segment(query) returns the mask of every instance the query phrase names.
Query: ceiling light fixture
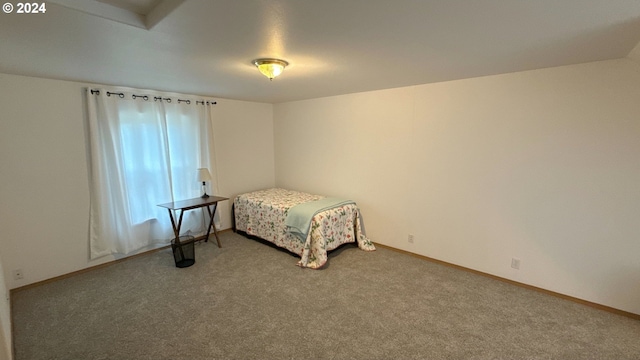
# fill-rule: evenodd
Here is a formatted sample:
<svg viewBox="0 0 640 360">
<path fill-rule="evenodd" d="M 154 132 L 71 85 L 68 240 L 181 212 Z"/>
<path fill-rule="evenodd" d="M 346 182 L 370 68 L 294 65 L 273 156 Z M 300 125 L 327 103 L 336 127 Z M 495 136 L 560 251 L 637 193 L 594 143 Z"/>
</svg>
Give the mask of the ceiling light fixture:
<svg viewBox="0 0 640 360">
<path fill-rule="evenodd" d="M 278 59 L 268 58 L 260 58 L 262 59 L 257 59 L 252 62 L 257 67 L 260 72 L 271 80 L 276 77 L 282 73 L 285 67 L 289 65 L 286 61 Z"/>
</svg>

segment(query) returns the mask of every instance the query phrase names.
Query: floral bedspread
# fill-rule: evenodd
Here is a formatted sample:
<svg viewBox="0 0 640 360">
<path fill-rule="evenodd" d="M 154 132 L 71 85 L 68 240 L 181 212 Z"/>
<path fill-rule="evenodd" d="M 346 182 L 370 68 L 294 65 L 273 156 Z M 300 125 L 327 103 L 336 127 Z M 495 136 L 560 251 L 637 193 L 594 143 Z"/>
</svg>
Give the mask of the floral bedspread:
<svg viewBox="0 0 640 360">
<path fill-rule="evenodd" d="M 236 229 L 261 238 L 301 256 L 298 266 L 318 269 L 327 262 L 327 252 L 345 243 L 357 242 L 359 248 L 366 251 L 372 251 L 376 248 L 363 231 L 360 209 L 354 204 L 348 204 L 324 211 L 317 214 L 313 217 L 309 233 L 305 241 L 287 231 L 285 221 L 288 211 L 292 207 L 301 203 L 318 200 L 325 197 L 295 191 L 275 188 L 238 195 L 234 201 Z"/>
</svg>

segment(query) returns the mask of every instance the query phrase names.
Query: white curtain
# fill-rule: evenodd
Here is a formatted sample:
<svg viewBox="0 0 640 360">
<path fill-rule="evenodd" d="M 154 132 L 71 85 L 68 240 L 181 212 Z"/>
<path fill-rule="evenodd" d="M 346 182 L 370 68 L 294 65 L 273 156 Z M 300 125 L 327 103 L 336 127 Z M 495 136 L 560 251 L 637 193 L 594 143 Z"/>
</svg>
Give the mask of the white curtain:
<svg viewBox="0 0 640 360">
<path fill-rule="evenodd" d="M 202 194 L 202 184 L 196 180 L 197 168 L 208 168 L 214 180 L 207 193 L 217 194 L 217 173 L 214 159 L 211 111 L 212 103 L 200 100 L 142 91 L 132 90 L 93 88 L 86 91 L 88 113 L 91 168 L 90 191 L 91 198 L 90 219 L 90 255 L 92 259 L 113 253 L 126 254 L 155 244 L 168 244 L 174 235 L 167 210 L 156 205 L 197 197 Z M 199 234 L 204 232 L 208 223 L 204 211 L 193 210 L 185 212 L 180 234 Z"/>
</svg>

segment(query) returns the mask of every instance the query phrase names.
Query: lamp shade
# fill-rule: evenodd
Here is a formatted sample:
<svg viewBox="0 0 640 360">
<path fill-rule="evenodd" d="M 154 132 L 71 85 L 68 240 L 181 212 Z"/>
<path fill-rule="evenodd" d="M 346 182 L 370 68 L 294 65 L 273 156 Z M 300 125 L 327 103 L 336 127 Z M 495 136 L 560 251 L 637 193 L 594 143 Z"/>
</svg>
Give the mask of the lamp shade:
<svg viewBox="0 0 640 360">
<path fill-rule="evenodd" d="M 252 62 L 257 66 L 257 67 L 260 72 L 271 80 L 281 74 L 286 66 L 289 64 L 285 60 L 265 58 L 263 59 L 257 59 Z"/>
<path fill-rule="evenodd" d="M 209 181 L 211 180 L 211 176 L 208 169 L 206 168 L 198 168 L 197 171 L 197 180 L 200 182 L 204 182 Z"/>
</svg>

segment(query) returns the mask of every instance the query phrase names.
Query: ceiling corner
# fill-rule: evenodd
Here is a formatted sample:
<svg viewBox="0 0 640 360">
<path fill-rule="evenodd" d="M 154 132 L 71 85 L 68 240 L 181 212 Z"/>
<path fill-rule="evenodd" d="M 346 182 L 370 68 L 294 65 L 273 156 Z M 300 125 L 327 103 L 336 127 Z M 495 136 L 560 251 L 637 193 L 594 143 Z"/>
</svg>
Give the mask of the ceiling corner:
<svg viewBox="0 0 640 360">
<path fill-rule="evenodd" d="M 164 0 L 156 1 L 124 0 L 96 0 L 90 1 L 82 0 L 52 0 L 50 1 L 62 6 L 106 19 L 148 30 L 150 30 L 158 24 L 182 4 L 186 0 Z"/>
<path fill-rule="evenodd" d="M 629 53 L 627 56 L 629 58 L 636 61 L 640 61 L 640 41 Z"/>
<path fill-rule="evenodd" d="M 163 0 L 150 11 L 146 14 L 145 23 L 147 29 L 150 30 L 154 27 L 170 14 L 182 4 L 186 0 Z"/>
</svg>

